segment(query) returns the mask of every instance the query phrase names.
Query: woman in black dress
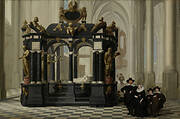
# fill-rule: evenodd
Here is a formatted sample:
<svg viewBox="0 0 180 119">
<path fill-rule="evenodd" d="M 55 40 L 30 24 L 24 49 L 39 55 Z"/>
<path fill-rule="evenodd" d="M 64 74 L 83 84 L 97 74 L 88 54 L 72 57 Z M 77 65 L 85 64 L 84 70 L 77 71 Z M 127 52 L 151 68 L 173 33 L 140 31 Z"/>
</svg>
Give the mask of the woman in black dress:
<svg viewBox="0 0 180 119">
<path fill-rule="evenodd" d="M 142 85 L 138 85 L 138 87 L 135 93 L 135 97 L 134 95 L 135 99 L 135 116 L 139 117 L 143 117 L 147 115 L 146 108 L 145 93 L 144 87 Z"/>
</svg>

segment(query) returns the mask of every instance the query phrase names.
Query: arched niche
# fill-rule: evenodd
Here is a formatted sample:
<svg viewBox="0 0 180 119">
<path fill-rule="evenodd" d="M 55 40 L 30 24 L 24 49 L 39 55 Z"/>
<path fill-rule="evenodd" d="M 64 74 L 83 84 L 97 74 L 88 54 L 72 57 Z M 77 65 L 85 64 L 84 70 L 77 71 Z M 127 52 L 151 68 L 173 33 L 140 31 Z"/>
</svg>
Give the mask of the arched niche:
<svg viewBox="0 0 180 119">
<path fill-rule="evenodd" d="M 93 51 L 92 47 L 91 47 L 87 45 L 88 46 L 83 46 L 78 49 L 77 56 L 77 79 L 74 80 L 74 82 L 78 82 L 80 83 L 83 78 L 86 77 L 88 78 L 83 80 L 91 80 L 93 73 L 93 54 L 92 50 Z M 87 81 L 82 81 L 85 82 Z"/>
<path fill-rule="evenodd" d="M 47 73 L 48 81 L 59 82 L 67 82 L 69 79 L 69 72 L 68 74 L 69 70 L 69 48 L 65 42 L 55 42 L 50 44 L 52 45 L 49 48 L 48 46 L 47 55 Z"/>
</svg>

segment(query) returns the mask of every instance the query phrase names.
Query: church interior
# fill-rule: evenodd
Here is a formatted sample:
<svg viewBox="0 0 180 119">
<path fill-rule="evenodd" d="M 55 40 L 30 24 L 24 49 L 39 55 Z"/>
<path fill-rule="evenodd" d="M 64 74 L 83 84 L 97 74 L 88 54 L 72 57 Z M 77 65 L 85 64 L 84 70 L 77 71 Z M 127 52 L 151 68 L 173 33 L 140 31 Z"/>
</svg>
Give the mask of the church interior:
<svg viewBox="0 0 180 119">
<path fill-rule="evenodd" d="M 75 119 L 82 118 L 95 119 L 102 118 L 111 119 L 136 118 L 128 114 L 128 110 L 124 104 L 118 100 L 118 92 L 121 96 L 121 88 L 126 85 L 126 81 L 131 77 L 134 81 L 134 85 L 143 85 L 145 91 L 156 86 L 160 87 L 161 91 L 167 99 L 160 114 L 156 119 L 178 119 L 180 116 L 180 53 L 180 0 L 0 0 L 0 7 L 0 77 L 0 119 Z"/>
</svg>

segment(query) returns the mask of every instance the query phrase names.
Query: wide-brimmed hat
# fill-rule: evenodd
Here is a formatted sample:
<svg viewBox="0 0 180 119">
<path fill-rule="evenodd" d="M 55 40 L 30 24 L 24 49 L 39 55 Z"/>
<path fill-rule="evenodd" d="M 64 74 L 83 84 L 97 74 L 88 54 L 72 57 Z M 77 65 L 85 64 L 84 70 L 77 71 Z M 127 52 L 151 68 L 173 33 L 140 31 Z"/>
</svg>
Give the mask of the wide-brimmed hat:
<svg viewBox="0 0 180 119">
<path fill-rule="evenodd" d="M 161 87 L 157 86 L 153 88 L 153 90 L 158 89 L 159 89 L 160 92 L 160 88 Z"/>
<path fill-rule="evenodd" d="M 134 81 L 136 81 L 131 78 L 129 78 L 126 82 L 128 83 L 130 80 L 134 82 Z"/>
<path fill-rule="evenodd" d="M 147 91 L 147 92 L 152 91 L 154 90 L 151 88 L 150 87 Z"/>
</svg>

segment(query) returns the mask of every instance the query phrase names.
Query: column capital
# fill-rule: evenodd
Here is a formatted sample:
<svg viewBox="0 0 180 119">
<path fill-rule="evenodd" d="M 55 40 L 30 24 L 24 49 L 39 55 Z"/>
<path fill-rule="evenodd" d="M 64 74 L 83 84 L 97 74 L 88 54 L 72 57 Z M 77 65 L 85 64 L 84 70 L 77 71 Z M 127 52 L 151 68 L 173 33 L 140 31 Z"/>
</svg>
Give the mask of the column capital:
<svg viewBox="0 0 180 119">
<path fill-rule="evenodd" d="M 41 53 L 42 51 L 41 50 L 37 50 L 37 53 Z"/>
<path fill-rule="evenodd" d="M 72 55 L 74 53 L 71 51 L 70 50 L 69 55 Z"/>
<path fill-rule="evenodd" d="M 35 53 L 37 51 L 33 50 L 30 50 L 31 53 Z"/>
<path fill-rule="evenodd" d="M 105 51 L 103 50 L 98 50 L 99 53 L 103 53 Z"/>
</svg>

